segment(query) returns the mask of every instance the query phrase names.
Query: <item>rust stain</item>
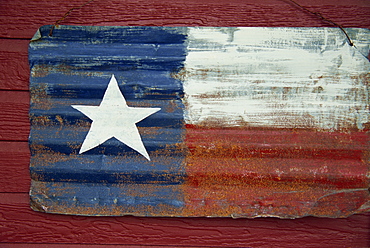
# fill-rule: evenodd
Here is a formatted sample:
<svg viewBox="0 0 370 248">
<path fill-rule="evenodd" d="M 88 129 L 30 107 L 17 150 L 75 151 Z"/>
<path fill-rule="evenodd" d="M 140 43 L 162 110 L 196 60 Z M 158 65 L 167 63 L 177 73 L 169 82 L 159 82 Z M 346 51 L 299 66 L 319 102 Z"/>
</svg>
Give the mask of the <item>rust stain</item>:
<svg viewBox="0 0 370 248">
<path fill-rule="evenodd" d="M 81 70 L 80 67 L 73 66 L 65 64 L 57 64 L 52 67 L 50 65 L 46 64 L 37 64 L 32 67 L 31 73 L 32 77 L 45 77 L 49 75 L 51 73 L 62 73 L 66 75 L 72 75 L 93 76 L 100 76 L 104 74 L 103 72 L 95 71 L 89 71 Z"/>
<path fill-rule="evenodd" d="M 50 148 L 43 145 L 37 144 L 30 144 L 30 148 L 33 152 L 33 157 L 32 157 L 30 166 L 32 167 L 36 167 L 40 166 L 45 167 L 50 166 L 54 166 L 55 163 L 75 159 L 80 159 L 81 161 L 81 157 L 76 154 L 72 154 L 66 155 L 60 152 L 56 152 L 51 149 Z M 79 144 L 76 148 L 80 148 Z"/>
<path fill-rule="evenodd" d="M 34 86 L 30 88 L 31 102 L 31 104 L 35 104 L 40 109 L 47 110 L 51 108 L 51 97 L 48 95 L 47 90 L 48 87 L 47 84 L 39 84 L 38 86 Z"/>
</svg>

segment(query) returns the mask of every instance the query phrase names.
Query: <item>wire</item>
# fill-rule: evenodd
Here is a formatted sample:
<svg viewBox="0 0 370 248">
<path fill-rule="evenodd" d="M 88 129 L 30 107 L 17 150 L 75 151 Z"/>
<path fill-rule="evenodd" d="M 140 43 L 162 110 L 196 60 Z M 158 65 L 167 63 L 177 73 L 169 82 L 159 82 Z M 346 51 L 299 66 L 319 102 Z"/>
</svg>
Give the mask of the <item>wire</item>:
<svg viewBox="0 0 370 248">
<path fill-rule="evenodd" d="M 81 5 L 77 7 L 74 7 L 67 11 L 62 18 L 56 21 L 51 28 L 49 34 L 49 36 L 52 36 L 54 28 L 67 17 L 69 16 L 72 11 L 79 9 L 90 3 L 95 0 L 90 0 Z"/>
<path fill-rule="evenodd" d="M 294 4 L 300 8 L 318 17 L 327 22 L 328 22 L 337 27 L 344 33 L 347 39 L 350 46 L 354 46 L 354 44 L 347 33 L 342 26 L 331 20 L 325 17 L 320 13 L 318 12 L 314 12 L 301 5 L 295 1 L 293 0 L 286 0 Z"/>
</svg>

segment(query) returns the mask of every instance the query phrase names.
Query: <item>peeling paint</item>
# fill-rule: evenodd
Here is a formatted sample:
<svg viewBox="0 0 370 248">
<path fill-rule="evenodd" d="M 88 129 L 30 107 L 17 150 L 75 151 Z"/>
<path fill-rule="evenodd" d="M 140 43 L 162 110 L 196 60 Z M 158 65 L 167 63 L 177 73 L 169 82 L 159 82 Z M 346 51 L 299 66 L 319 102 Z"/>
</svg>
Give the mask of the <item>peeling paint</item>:
<svg viewBox="0 0 370 248">
<path fill-rule="evenodd" d="M 40 28 L 29 48 L 31 75 L 30 83 L 31 97 L 30 117 L 31 123 L 30 144 L 31 206 L 34 210 L 51 213 L 103 216 L 101 215 L 174 216 L 196 217 L 201 216 L 244 218 L 268 217 L 295 218 L 306 216 L 344 217 L 370 210 L 369 179 L 369 73 L 369 62 L 358 51 L 369 51 L 370 31 L 365 29 L 346 29 L 360 50 L 350 47 L 338 28 L 231 28 L 111 27 L 65 26 L 55 27 L 52 38 L 48 34 L 50 26 Z M 114 137 L 80 155 L 79 150 L 93 122 L 71 106 L 99 106 L 112 74 L 116 76 L 119 89 L 127 101 L 128 106 L 136 108 L 156 108 L 161 110 L 136 124 L 149 157 L 150 161 Z"/>
<path fill-rule="evenodd" d="M 187 108 L 185 119 L 188 124 L 196 125 L 212 121 L 221 126 L 238 126 L 242 125 L 258 127 L 295 128 L 313 128 L 323 130 L 358 129 L 363 130 L 369 121 L 369 104 L 368 89 L 370 65 L 369 61 L 341 38 L 339 29 L 302 28 L 298 29 L 286 28 L 240 28 L 233 30 L 232 41 L 223 28 L 191 28 L 189 32 L 189 40 L 188 53 L 185 63 L 185 68 L 180 74 L 184 81 L 184 86 Z M 365 35 L 370 39 L 369 31 L 362 30 Z"/>
</svg>

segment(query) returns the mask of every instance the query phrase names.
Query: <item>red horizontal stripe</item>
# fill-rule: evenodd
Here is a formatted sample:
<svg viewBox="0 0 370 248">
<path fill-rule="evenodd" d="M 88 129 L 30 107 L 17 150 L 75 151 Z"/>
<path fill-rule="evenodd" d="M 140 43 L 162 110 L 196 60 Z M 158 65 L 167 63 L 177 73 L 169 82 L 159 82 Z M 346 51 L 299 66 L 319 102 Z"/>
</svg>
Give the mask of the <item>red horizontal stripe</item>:
<svg viewBox="0 0 370 248">
<path fill-rule="evenodd" d="M 308 130 L 293 130 L 279 129 L 281 130 L 230 128 L 202 128 L 192 125 L 186 125 L 187 130 L 186 141 L 187 145 L 194 156 L 244 158 L 250 157 L 271 158 L 316 158 L 345 159 L 363 160 L 367 150 L 369 150 L 369 132 L 323 132 Z"/>
<path fill-rule="evenodd" d="M 187 125 L 186 143 L 190 150 L 187 160 L 187 173 L 189 177 L 189 184 L 200 185 L 204 182 L 223 185 L 230 184 L 235 185 L 255 183 L 262 181 L 267 181 L 285 183 L 299 182 L 311 185 L 324 185 L 324 187 L 347 188 L 366 188 L 370 182 L 367 177 L 368 167 L 369 134 L 365 132 L 322 132 L 307 130 L 278 130 L 256 129 L 228 128 L 222 129 L 202 128 L 195 126 Z"/>
<path fill-rule="evenodd" d="M 369 200 L 368 188 L 369 182 L 368 175 L 369 136 L 368 132 L 322 132 L 311 130 L 303 130 L 236 128 L 204 128 L 197 126 L 186 125 L 186 143 L 190 150 L 186 161 L 188 178 L 184 187 L 186 210 L 193 216 L 246 216 L 250 217 L 263 216 L 281 216 L 290 217 L 307 215 L 345 217 L 352 211 L 366 211 L 366 204 Z"/>
<path fill-rule="evenodd" d="M 345 189 L 346 188 L 367 188 L 370 180 L 367 178 L 368 166 L 365 162 L 348 160 L 335 161 L 337 160 L 297 159 L 244 159 L 202 158 L 190 156 L 187 161 L 187 165 L 188 182 L 194 185 L 200 185 L 205 182 L 213 184 L 230 185 L 255 184 L 261 182 L 269 181 L 281 183 L 285 183 L 298 182 L 313 186 Z"/>
</svg>

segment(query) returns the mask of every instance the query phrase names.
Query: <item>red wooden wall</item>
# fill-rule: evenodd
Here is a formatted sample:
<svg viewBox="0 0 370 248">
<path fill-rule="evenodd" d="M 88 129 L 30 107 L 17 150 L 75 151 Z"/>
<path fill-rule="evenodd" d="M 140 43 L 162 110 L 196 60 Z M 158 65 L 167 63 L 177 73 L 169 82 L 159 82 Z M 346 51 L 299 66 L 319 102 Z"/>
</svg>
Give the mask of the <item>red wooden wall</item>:
<svg viewBox="0 0 370 248">
<path fill-rule="evenodd" d="M 71 8 L 81 5 L 85 0 L 70 1 L 60 0 L 0 0 L 0 176 L 0 247 L 66 247 L 111 247 L 124 246 L 137 247 L 141 246 L 216 247 L 370 247 L 370 213 L 357 215 L 344 219 L 334 219 L 307 217 L 294 220 L 282 220 L 274 218 L 246 219 L 216 218 L 165 218 L 119 217 L 89 217 L 56 215 L 34 212 L 29 208 L 28 193 L 30 180 L 28 171 L 29 161 L 29 153 L 27 141 L 29 130 L 28 112 L 29 104 L 29 94 L 28 87 L 29 75 L 27 51 L 29 41 L 39 26 L 53 23 L 60 18 Z M 307 12 L 301 10 L 287 0 L 96 0 L 80 9 L 76 10 L 60 24 L 87 25 L 126 25 L 189 26 L 272 26 L 320 27 L 331 25 Z M 323 15 L 346 27 L 370 28 L 370 0 L 295 0 L 304 6 Z"/>
</svg>

